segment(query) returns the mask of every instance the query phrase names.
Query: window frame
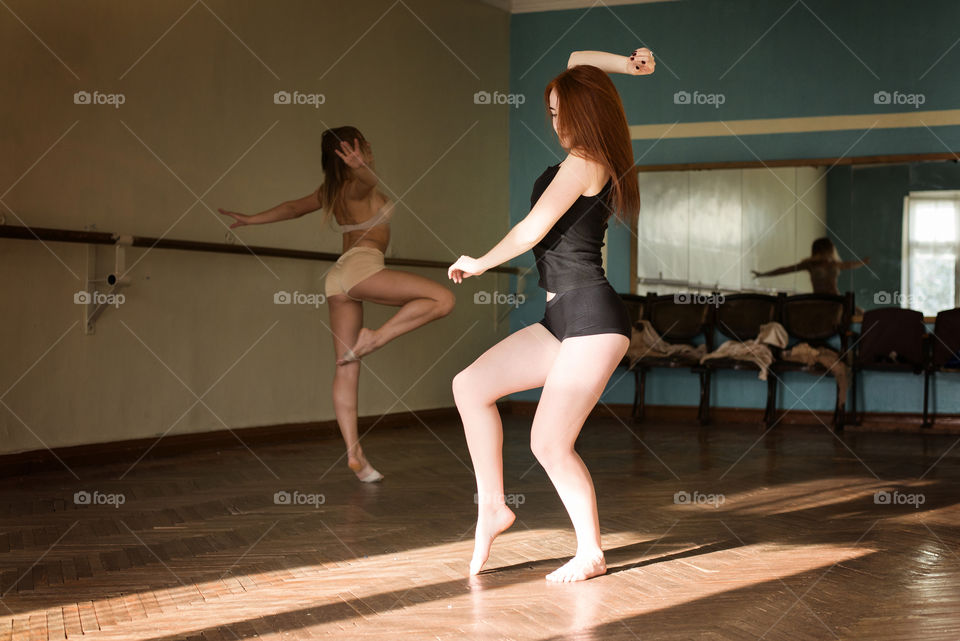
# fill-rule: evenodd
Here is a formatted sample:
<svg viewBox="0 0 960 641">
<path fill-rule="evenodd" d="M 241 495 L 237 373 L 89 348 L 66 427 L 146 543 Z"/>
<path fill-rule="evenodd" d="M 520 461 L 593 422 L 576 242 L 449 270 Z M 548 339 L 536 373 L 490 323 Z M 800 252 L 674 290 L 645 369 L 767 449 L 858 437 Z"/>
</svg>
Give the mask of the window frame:
<svg viewBox="0 0 960 641">
<path fill-rule="evenodd" d="M 925 190 L 921 191 L 910 191 L 904 198 L 902 233 L 901 272 L 901 291 L 903 295 L 900 299 L 899 304 L 902 308 L 906 302 L 913 300 L 915 293 L 910 290 L 912 262 L 912 255 L 918 248 L 933 252 L 946 243 L 915 242 L 911 240 L 910 231 L 912 204 L 916 201 L 930 200 L 941 201 L 953 201 L 955 219 L 955 227 L 957 235 L 953 242 L 954 264 L 954 280 L 953 307 L 960 307 L 960 190 Z"/>
</svg>

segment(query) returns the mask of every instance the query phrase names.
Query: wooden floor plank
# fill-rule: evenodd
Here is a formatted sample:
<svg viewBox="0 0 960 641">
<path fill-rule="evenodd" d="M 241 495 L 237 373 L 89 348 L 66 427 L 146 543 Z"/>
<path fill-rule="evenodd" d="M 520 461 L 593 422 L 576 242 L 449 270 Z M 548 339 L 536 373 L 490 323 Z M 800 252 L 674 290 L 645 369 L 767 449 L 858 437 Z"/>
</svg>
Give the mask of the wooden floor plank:
<svg viewBox="0 0 960 641">
<path fill-rule="evenodd" d="M 609 572 L 580 585 L 551 585 L 542 578 L 576 551 L 571 525 L 549 479 L 529 451 L 529 417 L 505 416 L 505 490 L 513 499 L 518 521 L 496 541 L 485 573 L 467 578 L 476 507 L 469 458 L 460 426 L 453 422 L 376 430 L 363 439 L 366 453 L 387 478 L 378 485 L 359 484 L 340 459 L 338 441 L 257 446 L 255 459 L 245 448 L 143 460 L 121 480 L 128 466 L 78 467 L 80 480 L 53 471 L 34 475 L 29 491 L 19 482 L 0 482 L 0 582 L 8 610 L 0 621 L 0 641 L 71 639 L 143 641 L 262 639 L 581 639 L 956 640 L 960 637 L 960 451 L 947 436 L 855 433 L 841 438 L 824 429 L 784 425 L 765 435 L 752 426 L 625 425 L 616 419 L 590 418 L 577 447 L 593 475 Z M 75 504 L 73 494 L 78 491 L 124 494 L 122 506 Z M 277 492 L 320 497 L 312 503 L 275 502 Z"/>
</svg>

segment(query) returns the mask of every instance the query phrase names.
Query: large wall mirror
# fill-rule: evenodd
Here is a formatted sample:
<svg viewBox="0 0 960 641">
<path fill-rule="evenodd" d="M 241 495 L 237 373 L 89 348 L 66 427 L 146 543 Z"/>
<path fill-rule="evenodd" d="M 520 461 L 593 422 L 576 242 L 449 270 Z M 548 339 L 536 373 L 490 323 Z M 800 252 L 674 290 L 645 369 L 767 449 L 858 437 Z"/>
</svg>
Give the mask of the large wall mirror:
<svg viewBox="0 0 960 641">
<path fill-rule="evenodd" d="M 697 164 L 644 167 L 639 173 L 642 206 L 633 251 L 632 288 L 635 293 L 692 291 L 804 293 L 814 291 L 814 279 L 824 276 L 807 271 L 816 240 L 819 252 L 832 245 L 838 265 L 837 290 L 854 292 L 857 306 L 862 310 L 891 305 L 917 309 L 932 318 L 938 311 L 960 306 L 960 165 L 952 154 L 921 155 L 744 163 Z"/>
</svg>

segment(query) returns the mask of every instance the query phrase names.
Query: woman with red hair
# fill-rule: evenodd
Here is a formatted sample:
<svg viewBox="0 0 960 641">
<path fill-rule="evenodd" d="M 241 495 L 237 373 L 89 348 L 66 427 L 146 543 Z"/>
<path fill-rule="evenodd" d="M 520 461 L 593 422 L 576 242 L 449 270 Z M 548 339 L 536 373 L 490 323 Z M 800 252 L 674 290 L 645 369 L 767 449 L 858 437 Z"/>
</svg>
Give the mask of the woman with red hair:
<svg viewBox="0 0 960 641">
<path fill-rule="evenodd" d="M 547 168 L 534 183 L 529 214 L 509 231 L 499 243 L 479 259 L 462 255 L 447 271 L 456 284 L 533 249 L 547 303 L 543 320 L 517 331 L 493 346 L 453 379 L 453 392 L 462 421 L 477 481 L 478 518 L 470 575 L 477 574 L 486 562 L 493 539 L 513 523 L 515 516 L 506 503 L 503 489 L 502 426 L 495 400 L 514 392 L 543 387 L 531 429 L 531 449 L 553 483 L 574 525 L 578 549 L 573 559 L 545 577 L 555 583 L 582 580 L 606 573 L 595 494 L 590 474 L 573 447 L 580 430 L 630 344 L 631 322 L 621 299 L 606 279 L 600 255 L 608 218 L 612 213 L 629 226 L 640 208 L 639 191 L 629 131 L 620 97 L 607 73 L 651 74 L 655 63 L 651 52 L 643 47 L 628 57 L 599 52 L 576 52 L 569 57 L 568 69 L 549 82 L 543 95 L 554 130 L 567 155 L 561 163 Z"/>
</svg>

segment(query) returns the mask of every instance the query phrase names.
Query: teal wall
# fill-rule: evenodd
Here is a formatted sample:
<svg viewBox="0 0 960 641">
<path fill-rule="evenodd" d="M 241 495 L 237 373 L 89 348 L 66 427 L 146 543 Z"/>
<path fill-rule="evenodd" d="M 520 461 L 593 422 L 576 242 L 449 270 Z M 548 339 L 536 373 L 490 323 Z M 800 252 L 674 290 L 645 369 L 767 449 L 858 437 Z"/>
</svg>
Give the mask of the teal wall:
<svg viewBox="0 0 960 641">
<path fill-rule="evenodd" d="M 954 47 L 960 22 L 960 1 L 928 0 L 918 3 L 876 0 L 685 0 L 670 2 L 514 15 L 511 21 L 510 92 L 525 95 L 525 103 L 510 112 L 510 198 L 512 225 L 528 213 L 531 184 L 544 169 L 563 157 L 545 114 L 542 95 L 546 83 L 565 68 L 570 51 L 591 49 L 625 53 L 646 45 L 657 55 L 657 72 L 651 77 L 614 76 L 630 126 L 747 119 L 874 114 L 908 111 L 909 105 L 876 105 L 873 94 L 880 91 L 923 94 L 922 111 L 960 109 L 960 89 L 955 70 L 960 62 L 960 47 Z M 634 140 L 634 156 L 643 164 L 879 155 L 901 153 L 939 153 L 960 149 L 960 126 L 944 126 L 695 138 Z M 830 215 L 827 222 L 842 257 L 871 255 L 879 279 L 853 272 L 842 285 L 853 287 L 863 308 L 880 281 L 899 287 L 899 266 L 883 256 L 899 256 L 900 220 L 895 195 L 906 185 L 916 184 L 909 168 L 876 168 L 876 175 L 848 169 L 830 177 L 828 204 L 838 199 L 845 179 L 854 207 Z M 923 387 L 916 377 L 866 375 L 866 410 L 919 412 Z M 652 404 L 696 405 L 697 378 L 684 372 L 657 372 L 649 378 L 647 401 Z M 747 373 L 721 376 L 712 394 L 716 407 L 763 407 L 763 386 Z M 831 409 L 833 401 L 832 381 L 824 380 L 807 389 L 814 377 L 795 375 L 788 377 L 778 405 L 788 408 L 803 396 L 798 408 Z M 631 234 L 620 225 L 611 225 L 608 238 L 608 279 L 618 291 L 628 291 Z M 531 252 L 513 263 L 533 270 L 524 287 L 528 300 L 510 316 L 513 330 L 541 319 L 545 294 L 537 287 Z M 939 412 L 960 412 L 960 377 L 941 377 L 934 394 Z M 632 399 L 632 378 L 617 370 L 602 400 L 624 404 Z M 723 106 L 673 104 L 676 91 L 724 94 Z M 518 399 L 538 399 L 539 390 L 513 395 Z M 869 213 L 875 196 L 884 204 Z"/>
</svg>

